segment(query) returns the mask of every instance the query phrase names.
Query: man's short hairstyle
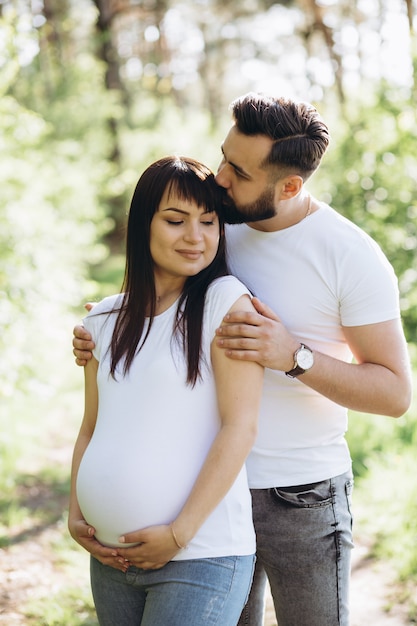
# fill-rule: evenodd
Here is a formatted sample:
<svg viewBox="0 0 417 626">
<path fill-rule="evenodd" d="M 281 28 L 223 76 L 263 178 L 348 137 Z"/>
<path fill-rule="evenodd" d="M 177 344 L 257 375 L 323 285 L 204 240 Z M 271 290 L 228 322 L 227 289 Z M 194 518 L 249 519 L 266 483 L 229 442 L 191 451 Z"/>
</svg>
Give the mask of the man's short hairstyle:
<svg viewBox="0 0 417 626">
<path fill-rule="evenodd" d="M 327 126 L 314 106 L 305 102 L 299 102 L 282 97 L 275 97 L 254 93 L 249 93 L 233 101 L 230 106 L 235 124 L 239 132 L 248 136 L 257 135 L 264 135 L 272 139 L 274 143 L 268 156 L 263 165 L 268 166 L 276 166 L 289 172 L 299 174 L 305 181 L 317 169 L 329 144 L 330 138 L 329 131 Z"/>
</svg>

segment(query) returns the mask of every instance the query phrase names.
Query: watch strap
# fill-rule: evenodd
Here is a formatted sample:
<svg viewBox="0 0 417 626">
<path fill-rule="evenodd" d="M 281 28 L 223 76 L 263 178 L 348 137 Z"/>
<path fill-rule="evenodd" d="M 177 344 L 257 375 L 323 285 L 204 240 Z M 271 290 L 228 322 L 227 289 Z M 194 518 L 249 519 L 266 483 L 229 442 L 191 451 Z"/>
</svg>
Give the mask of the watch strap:
<svg viewBox="0 0 417 626">
<path fill-rule="evenodd" d="M 297 365 L 297 366 L 287 372 L 285 372 L 286 376 L 290 377 L 291 378 L 295 378 L 304 373 L 306 370 Z"/>
</svg>

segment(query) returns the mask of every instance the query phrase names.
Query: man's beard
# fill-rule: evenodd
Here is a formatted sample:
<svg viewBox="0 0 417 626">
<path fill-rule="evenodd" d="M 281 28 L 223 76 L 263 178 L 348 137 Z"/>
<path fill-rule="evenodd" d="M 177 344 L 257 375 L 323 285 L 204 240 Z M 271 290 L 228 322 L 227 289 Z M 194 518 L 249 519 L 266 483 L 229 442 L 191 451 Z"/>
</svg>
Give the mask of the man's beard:
<svg viewBox="0 0 417 626">
<path fill-rule="evenodd" d="M 275 190 L 274 186 L 268 186 L 256 200 L 250 203 L 237 207 L 233 201 L 228 196 L 223 206 L 222 215 L 226 223 L 233 224 L 249 223 L 269 219 L 276 215 L 276 210 L 274 204 L 274 196 Z"/>
</svg>

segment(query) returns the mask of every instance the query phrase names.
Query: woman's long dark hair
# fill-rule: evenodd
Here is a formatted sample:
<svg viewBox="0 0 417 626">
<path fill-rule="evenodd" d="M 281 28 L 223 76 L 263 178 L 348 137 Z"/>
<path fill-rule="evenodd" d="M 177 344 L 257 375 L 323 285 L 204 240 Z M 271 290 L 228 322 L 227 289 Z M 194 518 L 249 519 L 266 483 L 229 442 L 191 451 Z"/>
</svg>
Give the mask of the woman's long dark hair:
<svg viewBox="0 0 417 626">
<path fill-rule="evenodd" d="M 201 376 L 201 341 L 205 295 L 210 284 L 216 278 L 228 274 L 223 220 L 220 213 L 226 192 L 215 183 L 214 175 L 207 167 L 191 158 L 171 156 L 160 159 L 147 168 L 138 181 L 131 202 L 127 228 L 125 273 L 122 288 L 124 295 L 117 317 L 111 343 L 111 374 L 114 378 L 118 363 L 124 358 L 123 375 L 127 374 L 135 356 L 144 344 L 150 332 L 156 309 L 156 293 L 154 277 L 154 266 L 150 251 L 150 227 L 153 216 L 158 209 L 165 190 L 176 193 L 182 200 L 194 202 L 208 212 L 217 212 L 220 224 L 220 239 L 216 256 L 209 266 L 194 276 L 187 277 L 178 305 L 173 333 L 181 338 L 187 361 L 187 383 L 193 386 Z M 148 317 L 150 322 L 144 334 L 145 322 Z"/>
</svg>

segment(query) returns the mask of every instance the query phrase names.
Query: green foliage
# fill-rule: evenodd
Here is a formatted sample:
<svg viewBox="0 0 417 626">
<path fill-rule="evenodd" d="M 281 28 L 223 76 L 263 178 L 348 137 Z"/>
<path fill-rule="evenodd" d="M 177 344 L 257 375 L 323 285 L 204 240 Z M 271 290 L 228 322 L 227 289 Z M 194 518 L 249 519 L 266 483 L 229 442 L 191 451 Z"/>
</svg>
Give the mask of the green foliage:
<svg viewBox="0 0 417 626">
<path fill-rule="evenodd" d="M 103 108 L 103 92 L 91 92 L 84 72 L 91 73 L 82 60 L 76 71 L 75 63 L 72 72 L 80 77 L 77 83 L 81 115 L 74 107 L 74 98 L 67 101 L 54 100 L 36 110 L 26 108 L 13 94 L 22 77 L 12 55 L 0 68 L 0 90 L 4 95 L 0 102 L 0 134 L 1 154 L 0 181 L 2 192 L 0 203 L 0 348 L 2 355 L 0 366 L 0 397 L 9 397 L 18 392 L 45 395 L 56 385 L 60 374 L 59 367 L 50 367 L 58 353 L 53 348 L 65 335 L 68 346 L 73 319 L 70 307 L 79 305 L 90 288 L 84 277 L 86 264 L 97 261 L 103 257 L 104 250 L 98 239 L 111 226 L 98 203 L 98 190 L 110 171 L 106 163 L 98 158 L 106 146 L 106 134 L 103 129 L 103 121 L 97 118 L 97 111 Z M 12 41 L 19 24 L 8 21 L 0 24 Z"/>
<path fill-rule="evenodd" d="M 337 210 L 361 227 L 377 241 L 393 265 L 399 280 L 403 321 L 406 334 L 409 341 L 417 344 L 417 116 L 414 99 L 410 93 L 392 89 L 385 85 L 381 85 L 381 91 L 375 95 L 375 102 L 358 103 L 355 109 L 352 105 L 349 123 L 339 122 L 336 127 L 335 145 L 331 150 L 320 171 L 320 184 L 322 195 Z"/>
<path fill-rule="evenodd" d="M 7 129 L 4 135 L 7 157 L 1 167 L 0 182 L 3 191 L 0 209 L 0 326 L 0 347 L 3 358 L 0 366 L 1 394 L 11 395 L 16 385 L 37 377 L 44 348 L 40 331 L 52 319 L 55 323 L 49 327 L 49 341 L 52 345 L 58 333 L 65 332 L 66 314 L 71 304 L 77 304 L 83 292 L 83 270 L 86 262 L 101 256 L 101 249 L 94 244 L 98 228 L 93 224 L 99 215 L 89 161 L 80 153 L 74 158 L 72 147 L 63 142 L 56 142 L 42 119 L 32 112 L 23 110 L 10 97 L 0 104 L 0 118 L 13 110 L 19 122 L 15 129 Z M 25 139 L 30 133 L 30 143 Z"/>
<path fill-rule="evenodd" d="M 230 124 L 230 116 L 225 108 L 223 122 L 216 130 L 212 129 L 212 121 L 208 112 L 205 108 L 180 107 L 168 97 L 163 98 L 145 92 L 140 95 L 131 106 L 128 125 L 124 126 L 121 135 L 122 152 L 126 168 L 134 166 L 135 172 L 131 180 L 132 183 L 141 171 L 154 160 L 168 154 L 174 154 L 191 156 L 202 161 L 215 171 L 222 157 L 220 148 L 225 130 Z"/>
<path fill-rule="evenodd" d="M 382 559 L 389 559 L 394 562 L 400 578 L 406 580 L 412 578 L 417 582 L 417 487 L 415 479 L 417 471 L 417 461 L 414 449 L 404 447 L 397 450 L 378 454 L 369 459 L 369 472 L 366 478 L 360 482 L 360 487 L 355 497 L 358 503 L 358 509 L 362 511 L 361 517 L 357 520 L 363 531 L 373 538 L 373 551 L 376 556 Z"/>
<path fill-rule="evenodd" d="M 370 470 L 370 463 L 375 456 L 392 453 L 403 446 L 410 446 L 409 438 L 414 439 L 417 428 L 417 419 L 409 415 L 400 420 L 396 420 L 383 416 L 355 413 L 351 413 L 349 417 L 349 427 L 347 438 L 352 458 L 355 479 L 361 479 L 367 476 Z"/>
<path fill-rule="evenodd" d="M 347 434 L 347 439 L 352 457 L 354 474 L 357 479 L 367 478 L 371 470 L 371 465 L 375 457 L 383 458 L 384 455 L 401 455 L 403 450 L 414 450 L 417 443 L 417 398 L 415 394 L 411 406 L 406 414 L 399 419 L 395 419 L 384 416 L 350 412 L 349 419 L 349 428 Z M 411 361 L 414 365 L 413 376 L 413 388 L 417 390 L 417 373 L 415 366 L 417 362 L 415 346 L 410 346 L 410 355 Z"/>
</svg>

